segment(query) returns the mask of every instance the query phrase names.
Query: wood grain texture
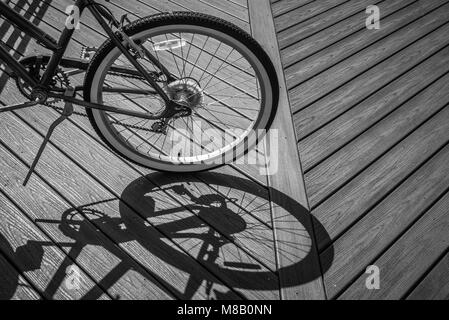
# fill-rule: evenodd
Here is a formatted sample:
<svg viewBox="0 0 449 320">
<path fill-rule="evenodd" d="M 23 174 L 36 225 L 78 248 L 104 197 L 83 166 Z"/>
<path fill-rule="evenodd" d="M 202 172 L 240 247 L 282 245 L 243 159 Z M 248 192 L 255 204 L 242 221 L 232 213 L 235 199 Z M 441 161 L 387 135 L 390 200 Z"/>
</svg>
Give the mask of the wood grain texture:
<svg viewBox="0 0 449 320">
<path fill-rule="evenodd" d="M 449 187 L 449 147 L 446 147 L 414 174 L 380 204 L 373 209 L 333 244 L 334 257 L 334 263 L 325 276 L 326 287 L 329 297 L 333 297 L 358 274 L 364 271 L 374 258 L 388 248 L 401 233 L 414 223 L 417 218 L 426 211 L 430 203 L 437 200 Z M 321 256 L 325 256 L 328 252 L 324 252 Z"/>
<path fill-rule="evenodd" d="M 411 45 L 404 50 L 381 63 L 364 73 L 358 76 L 336 90 L 329 93 L 325 96 L 305 109 L 297 113 L 293 116 L 295 123 L 295 127 L 298 132 L 298 138 L 300 139 L 312 131 L 326 124 L 330 121 L 370 96 L 384 86 L 446 46 L 449 40 L 446 35 L 447 29 L 445 25 L 442 30 L 437 30 L 427 37 Z"/>
<path fill-rule="evenodd" d="M 367 129 L 391 113 L 414 96 L 418 94 L 428 86 L 449 71 L 449 49 L 445 48 L 414 68 L 372 95 L 328 124 L 301 141 L 298 144 L 303 164 L 304 170 L 308 170 L 328 157 L 361 134 Z"/>
<path fill-rule="evenodd" d="M 375 43 L 372 47 L 368 47 L 351 57 L 319 74 L 308 81 L 290 90 L 290 99 L 294 112 L 301 110 L 307 107 L 312 103 L 324 97 L 328 98 L 328 93 L 336 89 L 341 90 L 341 86 L 372 67 L 376 66 L 385 59 L 405 48 L 410 49 L 410 44 L 422 37 L 427 35 L 421 42 L 434 40 L 440 42 L 447 40 L 448 25 L 444 25 L 449 18 L 449 6 L 437 10 L 439 14 L 428 15 L 414 22 L 406 28 L 399 30 L 395 34 Z M 436 43 L 430 47 L 438 47 Z M 439 35 L 439 40 L 435 39 Z"/>
<path fill-rule="evenodd" d="M 280 16 L 280 15 L 297 8 L 305 5 L 311 2 L 316 1 L 314 0 L 285 0 L 283 1 L 270 1 L 273 3 L 272 8 L 273 13 L 274 17 Z M 251 1 L 259 1 L 257 0 L 248 0 Z"/>
<path fill-rule="evenodd" d="M 311 203 L 316 204 L 327 195 L 331 194 L 344 184 L 344 182 L 350 180 L 389 149 L 423 123 L 429 117 L 449 102 L 449 86 L 448 81 L 449 77 L 445 76 L 427 90 L 417 96 L 400 108 L 391 113 L 388 117 L 384 119 L 369 129 L 350 143 L 336 152 L 330 157 L 306 174 L 306 183 L 308 183 Z"/>
<path fill-rule="evenodd" d="M 410 300 L 449 300 L 449 254 L 448 252 L 438 263 L 430 272 L 419 284 L 406 299 Z"/>
<path fill-rule="evenodd" d="M 370 0 L 356 0 L 352 1 L 346 1 L 330 10 L 306 20 L 278 33 L 279 44 L 282 49 L 287 47 L 307 37 L 312 35 L 321 30 L 330 27 L 337 22 L 351 16 L 360 11 L 365 11 L 366 6 L 373 4 L 377 4 L 380 0 L 368 2 Z M 277 26 L 278 30 L 282 30 L 282 26 Z M 278 21 L 282 19 L 282 16 L 275 20 Z M 289 80 L 287 77 L 287 84 L 289 84 Z"/>
<path fill-rule="evenodd" d="M 449 118 L 446 105 L 449 101 L 446 93 L 448 77 L 448 1 L 379 1 L 375 2 L 381 10 L 381 28 L 376 31 L 366 29 L 365 24 L 367 2 L 357 1 L 343 2 L 312 14 L 304 20 L 301 14 L 295 17 L 287 1 L 277 1 L 273 7 L 280 8 L 284 3 L 286 11 L 275 17 L 290 99 L 308 196 L 312 212 L 324 228 L 316 228 L 321 261 L 333 260 L 332 266 L 324 273 L 324 282 L 328 298 L 336 298 L 347 288 L 358 283 L 357 292 L 351 298 L 364 298 L 367 294 L 361 293 L 364 286 L 359 276 L 373 259 L 396 245 L 399 236 L 414 225 L 415 221 L 447 190 L 447 127 L 445 123 Z M 402 263 L 395 271 L 395 255 L 384 261 L 395 276 L 383 282 L 385 292 L 396 295 L 396 278 L 401 274 Z M 406 285 L 411 289 L 427 269 L 418 265 Z M 411 251 L 415 242 L 411 241 L 401 249 Z M 428 267 L 435 262 L 423 257 Z"/>
<path fill-rule="evenodd" d="M 226 1 L 219 5 L 220 10 L 210 5 L 209 6 L 209 1 L 205 2 L 201 2 L 196 0 L 171 0 L 171 2 L 176 4 L 184 8 L 184 10 L 197 11 L 217 16 L 221 16 L 227 20 L 228 20 L 240 27 L 245 31 L 250 32 L 249 27 L 247 11 L 240 8 L 236 6 L 232 6 L 232 3 Z M 225 9 L 229 7 L 229 13 L 227 13 Z M 217 1 L 213 1 L 216 5 L 217 5 Z"/>
<path fill-rule="evenodd" d="M 448 141 L 448 137 L 443 133 L 448 131 L 447 118 L 449 114 L 449 108 L 446 107 L 391 150 L 349 182 L 342 188 L 314 210 L 314 214 L 323 224 L 332 239 L 339 235 L 369 208 L 375 205 L 379 201 L 429 157 Z M 321 247 L 327 244 L 321 240 L 320 234 L 316 234 Z"/>
<path fill-rule="evenodd" d="M 337 23 L 303 39 L 298 41 L 284 49 L 281 52 L 282 59 L 285 67 L 288 67 L 317 52 L 334 44 L 359 31 L 364 30 L 365 26 L 366 15 L 365 11 L 359 13 L 340 21 Z M 384 1 L 386 0 L 376 3 L 383 14 L 384 19 L 388 17 L 389 15 L 402 9 L 406 10 L 406 7 L 416 0 L 390 1 Z"/>
<path fill-rule="evenodd" d="M 367 290 L 365 286 L 366 275 L 359 278 L 341 297 L 341 299 L 351 299 L 355 298 L 360 299 L 400 299 L 408 291 L 419 278 L 447 249 L 449 245 L 449 240 L 447 236 L 449 233 L 449 221 L 447 213 L 447 209 L 449 206 L 449 194 L 447 193 L 421 218 L 384 254 L 373 263 L 380 268 L 381 276 L 381 283 L 383 282 L 388 285 L 381 286 L 379 290 Z"/>
<path fill-rule="evenodd" d="M 276 18 L 275 23 L 276 29 L 278 32 L 293 26 L 299 23 L 309 19 L 333 8 L 339 5 L 348 1 L 349 0 L 323 0 L 321 1 L 315 1 L 302 6 L 288 12 Z"/>
<path fill-rule="evenodd" d="M 382 28 L 377 32 L 372 32 L 366 28 L 360 31 L 338 43 L 320 51 L 320 52 L 305 59 L 297 63 L 286 69 L 287 84 L 289 88 L 294 87 L 333 66 L 338 63 L 340 63 L 363 48 L 368 47 L 369 49 L 360 53 L 366 58 L 365 62 L 369 67 L 370 57 L 366 53 L 369 51 L 377 52 L 370 45 L 376 42 L 422 16 L 431 10 L 445 2 L 440 2 L 430 2 L 423 4 L 416 2 L 409 6 L 405 12 L 401 11 L 388 17 L 382 18 Z M 409 28 L 414 28 L 412 24 Z M 379 54 L 379 59 L 383 56 Z M 388 50 L 385 54 L 389 54 Z"/>
</svg>

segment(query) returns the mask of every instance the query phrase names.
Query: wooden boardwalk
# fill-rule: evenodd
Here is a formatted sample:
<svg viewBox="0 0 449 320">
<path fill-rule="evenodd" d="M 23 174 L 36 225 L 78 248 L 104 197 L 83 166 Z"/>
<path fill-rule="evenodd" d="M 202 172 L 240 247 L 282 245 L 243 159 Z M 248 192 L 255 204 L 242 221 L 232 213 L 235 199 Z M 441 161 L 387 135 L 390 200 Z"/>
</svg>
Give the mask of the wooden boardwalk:
<svg viewBox="0 0 449 320">
<path fill-rule="evenodd" d="M 355 0 L 297 1 L 282 0 L 273 2 L 273 11 L 289 95 L 308 199 L 313 216 L 319 221 L 325 233 L 316 232 L 321 261 L 333 256 L 332 266 L 323 273 L 327 299 L 354 299 L 449 298 L 447 262 L 449 242 L 449 145 L 449 2 L 437 0 L 426 1 L 400 0 L 389 1 L 367 0 Z M 366 7 L 375 4 L 381 9 L 381 26 L 379 30 L 369 30 L 365 27 Z M 365 272 L 368 265 L 377 265 L 380 269 L 380 290 L 367 290 L 365 283 L 368 276 Z"/>
<path fill-rule="evenodd" d="M 132 20 L 162 11 L 187 10 L 200 11 L 225 18 L 253 35 L 271 55 L 281 79 L 280 109 L 274 124 L 281 138 L 279 172 L 272 176 L 263 175 L 256 165 L 231 165 L 206 173 L 191 175 L 168 175 L 141 168 L 114 155 L 98 138 L 85 117 L 75 114 L 57 130 L 28 186 L 22 187 L 23 179 L 48 127 L 59 114 L 51 108 L 33 108 L 0 115 L 0 299 L 301 299 L 370 298 L 447 298 L 449 294 L 448 257 L 449 120 L 448 43 L 449 1 L 375 0 L 283 0 L 273 1 L 263 0 L 111 0 L 108 6 L 117 16 L 127 13 Z M 65 10 L 72 0 L 3 0 L 56 38 L 65 22 Z M 90 15 L 86 14 L 67 55 L 77 57 L 83 45 L 98 47 L 106 38 Z M 33 41 L 0 20 L 0 37 L 17 58 L 42 51 Z M 226 208 L 205 215 L 192 208 L 201 204 L 175 192 L 175 186 L 183 186 L 197 197 L 214 195 L 230 201 Z M 7 73 L 0 73 L 0 103 L 4 105 L 23 101 Z M 375 3 L 381 8 L 381 29 L 376 31 L 365 29 L 365 7 Z M 381 269 L 381 290 L 366 290 L 364 269 L 373 263 Z M 216 244 L 216 235 L 226 240 Z"/>
</svg>

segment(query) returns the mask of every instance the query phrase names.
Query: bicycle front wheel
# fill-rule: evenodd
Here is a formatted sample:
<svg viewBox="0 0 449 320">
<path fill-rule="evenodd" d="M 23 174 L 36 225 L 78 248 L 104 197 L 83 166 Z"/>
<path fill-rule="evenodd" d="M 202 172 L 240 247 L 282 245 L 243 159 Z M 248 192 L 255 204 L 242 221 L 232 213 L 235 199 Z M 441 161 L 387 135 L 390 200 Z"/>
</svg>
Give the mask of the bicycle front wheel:
<svg viewBox="0 0 449 320">
<path fill-rule="evenodd" d="M 136 59 L 159 84 L 169 98 L 187 107 L 190 112 L 167 119 L 150 120 L 98 110 L 88 110 L 88 115 L 93 126 L 101 138 L 120 155 L 140 165 L 162 171 L 181 172 L 190 172 L 206 170 L 222 165 L 243 155 L 254 147 L 260 134 L 270 126 L 277 109 L 279 88 L 276 73 L 270 59 L 257 42 L 241 29 L 221 19 L 198 13 L 177 12 L 156 15 L 135 21 L 124 30 L 128 36 L 151 53 L 157 61 L 136 55 Z M 108 40 L 103 44 L 94 57 L 86 75 L 84 96 L 85 100 L 135 111 L 157 114 L 166 107 L 164 102 L 143 77 L 136 70 L 112 41 Z M 161 64 L 170 72 L 170 78 L 161 72 Z M 119 70 L 131 70 L 125 74 Z"/>
</svg>

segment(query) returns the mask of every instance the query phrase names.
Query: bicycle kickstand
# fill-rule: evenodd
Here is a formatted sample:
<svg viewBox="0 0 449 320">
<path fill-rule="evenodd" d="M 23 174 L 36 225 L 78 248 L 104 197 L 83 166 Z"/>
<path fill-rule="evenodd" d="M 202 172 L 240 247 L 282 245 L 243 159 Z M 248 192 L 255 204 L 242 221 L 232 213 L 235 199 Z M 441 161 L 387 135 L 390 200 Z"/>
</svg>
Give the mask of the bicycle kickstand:
<svg viewBox="0 0 449 320">
<path fill-rule="evenodd" d="M 60 117 L 53 122 L 50 126 L 46 135 L 31 166 L 25 179 L 23 185 L 26 186 L 31 176 L 34 171 L 37 164 L 46 146 L 50 139 L 50 138 L 57 126 L 61 124 L 65 120 L 73 114 L 73 104 L 69 102 L 66 102 L 62 113 Z M 68 87 L 65 92 L 65 96 L 73 97 L 75 90 L 73 87 Z"/>
</svg>

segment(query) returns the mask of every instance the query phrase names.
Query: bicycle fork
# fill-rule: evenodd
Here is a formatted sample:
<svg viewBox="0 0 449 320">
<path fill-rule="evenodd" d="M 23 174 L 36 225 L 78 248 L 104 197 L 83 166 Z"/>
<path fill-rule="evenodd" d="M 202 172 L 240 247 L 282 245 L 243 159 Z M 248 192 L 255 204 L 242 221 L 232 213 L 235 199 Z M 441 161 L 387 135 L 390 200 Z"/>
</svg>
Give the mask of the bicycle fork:
<svg viewBox="0 0 449 320">
<path fill-rule="evenodd" d="M 26 186 L 38 163 L 41 156 L 53 133 L 57 126 L 67 119 L 72 115 L 74 110 L 72 102 L 65 102 L 64 108 L 62 113 L 60 117 L 53 122 L 50 126 L 46 135 L 36 155 L 24 181 L 22 186 Z M 72 87 L 68 87 L 65 92 L 64 96 L 74 97 L 75 89 Z"/>
</svg>

